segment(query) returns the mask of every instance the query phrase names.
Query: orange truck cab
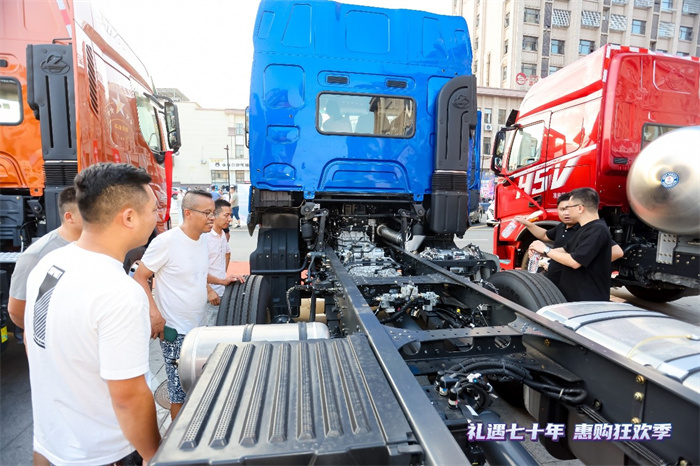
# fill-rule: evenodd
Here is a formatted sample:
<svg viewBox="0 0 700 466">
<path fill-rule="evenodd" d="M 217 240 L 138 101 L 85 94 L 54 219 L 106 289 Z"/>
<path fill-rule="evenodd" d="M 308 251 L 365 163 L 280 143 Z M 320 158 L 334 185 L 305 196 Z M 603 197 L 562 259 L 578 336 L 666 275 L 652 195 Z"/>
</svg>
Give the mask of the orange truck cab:
<svg viewBox="0 0 700 466">
<path fill-rule="evenodd" d="M 159 218 L 158 230 L 166 229 L 169 218 L 169 206 L 172 181 L 172 153 L 180 148 L 177 109 L 173 103 L 157 96 L 145 67 L 101 14 L 89 2 L 66 0 L 3 0 L 0 5 L 0 287 L 2 302 L 6 302 L 9 280 L 17 255 L 36 238 L 61 225 L 56 202 L 58 195 L 66 186 L 72 185 L 75 175 L 84 168 L 99 162 L 128 162 L 147 171 L 153 179 L 151 184 L 158 201 Z"/>
<path fill-rule="evenodd" d="M 607 222 L 614 240 L 625 250 L 625 256 L 614 264 L 618 273 L 613 285 L 627 287 L 632 293 L 644 299 L 666 301 L 680 297 L 687 291 L 700 289 L 698 273 L 698 204 L 674 219 L 660 225 L 655 219 L 670 211 L 678 194 L 685 198 L 697 191 L 699 163 L 687 163 L 689 157 L 694 157 L 699 140 L 691 141 L 698 134 L 692 131 L 682 133 L 688 143 L 686 153 L 674 154 L 662 150 L 671 146 L 661 143 L 649 149 L 657 170 L 633 177 L 629 176 L 642 150 L 654 140 L 675 129 L 700 125 L 700 63 L 697 57 L 677 57 L 630 47 L 607 45 L 534 85 L 507 126 L 497 133 L 491 169 L 499 176 L 495 192 L 495 215 L 501 222 L 494 230 L 494 251 L 500 258 L 503 269 L 522 267 L 527 259 L 527 248 L 535 238 L 519 223 L 514 232 L 504 235 L 507 224 L 517 215 L 528 215 L 538 210 L 546 212 L 536 223 L 545 228 L 558 224 L 557 200 L 560 195 L 580 187 L 593 187 L 600 195 L 600 216 Z M 634 209 L 634 200 L 653 191 L 666 200 L 657 204 L 651 209 Z M 679 174 L 677 185 L 663 186 L 663 174 Z M 650 184 L 642 188 L 630 184 L 634 179 L 639 183 L 650 177 Z"/>
</svg>

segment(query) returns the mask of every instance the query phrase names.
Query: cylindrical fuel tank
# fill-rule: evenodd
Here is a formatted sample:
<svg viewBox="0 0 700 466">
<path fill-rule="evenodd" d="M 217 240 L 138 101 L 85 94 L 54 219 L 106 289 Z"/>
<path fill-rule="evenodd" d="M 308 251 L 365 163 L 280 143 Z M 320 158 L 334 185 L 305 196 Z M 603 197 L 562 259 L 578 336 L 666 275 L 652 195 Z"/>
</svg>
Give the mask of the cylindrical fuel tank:
<svg viewBox="0 0 700 466">
<path fill-rule="evenodd" d="M 200 327 L 192 330 L 185 337 L 182 344 L 178 366 L 178 371 L 184 391 L 189 392 L 201 374 L 203 367 L 211 354 L 219 343 L 227 344 L 254 341 L 291 341 L 325 339 L 330 339 L 329 328 L 322 322 L 301 322 L 293 324 L 253 324 L 234 326 Z"/>
<path fill-rule="evenodd" d="M 695 235 L 700 233 L 700 167 L 698 153 L 700 153 L 700 125 L 674 130 L 653 141 L 640 153 L 630 169 L 627 181 L 627 195 L 631 207 L 637 216 L 648 225 L 663 232 L 681 235 Z"/>
</svg>

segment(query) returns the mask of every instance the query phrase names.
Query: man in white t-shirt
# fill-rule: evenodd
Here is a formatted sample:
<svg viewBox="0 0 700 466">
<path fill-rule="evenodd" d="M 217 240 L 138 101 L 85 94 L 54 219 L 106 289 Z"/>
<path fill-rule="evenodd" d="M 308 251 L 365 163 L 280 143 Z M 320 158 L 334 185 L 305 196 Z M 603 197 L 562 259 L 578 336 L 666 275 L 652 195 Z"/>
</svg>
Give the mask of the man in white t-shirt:
<svg viewBox="0 0 700 466">
<path fill-rule="evenodd" d="M 210 193 L 199 189 L 187 191 L 182 202 L 183 224 L 157 236 L 149 245 L 133 278 L 149 293 L 152 338 L 160 337 L 168 381 L 168 390 L 171 406 L 171 415 L 173 420 L 182 406 L 186 395 L 182 388 L 177 370 L 177 362 L 184 336 L 194 328 L 206 325 L 207 317 L 206 309 L 207 301 L 208 249 L 206 238 L 201 236 L 212 229 L 215 216 L 215 206 Z M 148 280 L 153 277 L 154 292 L 151 296 Z M 219 282 L 224 285 L 229 283 L 224 279 Z"/>
<path fill-rule="evenodd" d="M 9 314 L 14 324 L 23 328 L 26 302 L 26 287 L 28 275 L 40 260 L 51 251 L 67 245 L 79 238 L 82 230 L 82 221 L 77 204 L 75 186 L 65 188 L 58 196 L 58 208 L 61 219 L 60 227 L 51 231 L 30 245 L 19 257 L 15 265 L 11 280 L 8 307 Z"/>
<path fill-rule="evenodd" d="M 35 465 L 46 459 L 56 465 L 97 465 L 138 461 L 139 453 L 147 463 L 157 451 L 160 440 L 153 396 L 144 376 L 149 370 L 149 331 L 148 300 L 142 289 L 125 274 L 122 265 L 126 252 L 144 243 L 154 229 L 157 218 L 156 198 L 149 185 L 151 178 L 146 172 L 128 164 L 110 164 L 91 165 L 76 177 L 77 201 L 83 220 L 83 231 L 78 241 L 47 254 L 28 276 L 25 321 L 25 335 L 30 371 L 34 435 L 34 450 L 45 458 L 35 457 Z"/>
<path fill-rule="evenodd" d="M 228 276 L 227 272 L 231 251 L 224 230 L 229 225 L 231 218 L 231 204 L 224 199 L 220 199 L 215 202 L 215 217 L 212 230 L 206 235 L 208 244 L 209 258 L 209 265 L 207 291 L 207 304 L 208 325 L 215 325 L 218 310 L 225 288 L 221 281 L 244 281 L 243 276 L 233 275 Z"/>
</svg>

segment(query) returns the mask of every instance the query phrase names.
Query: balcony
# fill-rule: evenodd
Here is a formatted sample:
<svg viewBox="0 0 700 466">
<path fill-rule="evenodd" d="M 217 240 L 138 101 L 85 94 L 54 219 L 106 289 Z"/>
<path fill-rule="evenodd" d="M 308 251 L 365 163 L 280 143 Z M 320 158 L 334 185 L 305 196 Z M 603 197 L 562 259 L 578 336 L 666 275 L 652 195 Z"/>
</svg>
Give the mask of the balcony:
<svg viewBox="0 0 700 466">
<path fill-rule="evenodd" d="M 645 9 L 649 9 L 653 7 L 654 4 L 654 0 L 634 0 L 634 4 L 635 8 Z"/>
<path fill-rule="evenodd" d="M 601 26 L 601 22 L 602 16 L 600 12 L 595 11 L 583 10 L 581 20 L 581 26 L 587 28 L 593 28 L 597 29 Z"/>
<path fill-rule="evenodd" d="M 675 25 L 674 23 L 661 21 L 658 28 L 658 38 L 674 38 Z"/>
<path fill-rule="evenodd" d="M 683 0 L 682 14 L 696 15 L 700 14 L 700 0 Z"/>
<path fill-rule="evenodd" d="M 552 26 L 555 27 L 568 28 L 570 25 L 571 15 L 570 11 L 566 10 L 562 10 L 554 9 L 552 19 Z"/>
<path fill-rule="evenodd" d="M 611 14 L 610 17 L 610 31 L 627 31 L 627 17 L 623 15 Z"/>
</svg>

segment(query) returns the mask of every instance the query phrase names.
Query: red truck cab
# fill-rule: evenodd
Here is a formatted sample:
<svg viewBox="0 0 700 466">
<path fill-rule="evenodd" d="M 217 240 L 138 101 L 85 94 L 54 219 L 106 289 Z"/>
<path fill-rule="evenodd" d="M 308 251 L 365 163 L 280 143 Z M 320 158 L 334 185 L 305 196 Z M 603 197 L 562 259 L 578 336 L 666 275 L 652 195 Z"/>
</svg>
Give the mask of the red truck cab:
<svg viewBox="0 0 700 466">
<path fill-rule="evenodd" d="M 527 248 L 534 238 L 521 224 L 506 239 L 502 233 L 509 221 L 517 215 L 526 215 L 541 209 L 547 213 L 538 223 L 545 228 L 558 223 L 557 200 L 561 194 L 580 187 L 593 187 L 600 195 L 600 213 L 610 227 L 615 240 L 629 253 L 634 251 L 631 242 L 642 237 L 648 244 L 656 241 L 631 210 L 626 192 L 628 172 L 645 145 L 672 129 L 700 124 L 700 63 L 696 57 L 677 57 L 629 47 L 607 45 L 588 56 L 577 61 L 534 85 L 525 97 L 514 124 L 501 131 L 496 140 L 492 169 L 499 175 L 495 192 L 496 217 L 502 222 L 494 230 L 494 252 L 500 257 L 503 268 L 521 267 L 527 256 Z M 629 270 L 629 276 L 620 278 L 631 285 L 639 281 L 639 271 Z M 650 278 L 643 285 L 661 286 L 658 280 Z"/>
</svg>

